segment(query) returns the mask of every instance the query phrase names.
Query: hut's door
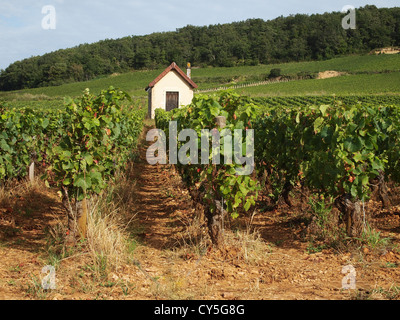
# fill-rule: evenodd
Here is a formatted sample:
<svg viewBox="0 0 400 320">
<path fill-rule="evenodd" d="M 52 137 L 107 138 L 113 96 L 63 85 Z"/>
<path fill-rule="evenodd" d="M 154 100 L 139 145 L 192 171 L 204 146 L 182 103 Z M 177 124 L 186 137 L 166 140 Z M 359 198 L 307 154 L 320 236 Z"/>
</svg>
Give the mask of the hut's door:
<svg viewBox="0 0 400 320">
<path fill-rule="evenodd" d="M 179 92 L 167 92 L 166 95 L 166 111 L 170 111 L 179 107 Z"/>
</svg>

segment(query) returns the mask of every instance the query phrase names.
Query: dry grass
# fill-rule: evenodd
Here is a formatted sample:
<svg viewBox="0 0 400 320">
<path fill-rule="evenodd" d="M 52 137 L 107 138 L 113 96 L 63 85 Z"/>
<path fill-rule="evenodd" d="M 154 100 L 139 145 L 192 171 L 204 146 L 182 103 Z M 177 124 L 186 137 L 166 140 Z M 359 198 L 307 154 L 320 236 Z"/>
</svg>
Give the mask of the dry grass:
<svg viewBox="0 0 400 320">
<path fill-rule="evenodd" d="M 8 207 L 12 206 L 14 197 L 17 195 L 23 196 L 25 198 L 29 198 L 29 196 L 33 196 L 37 194 L 46 189 L 46 187 L 44 183 L 39 177 L 35 177 L 33 181 L 29 181 L 28 179 L 22 180 L 24 181 L 9 180 L 5 183 L 0 185 L 0 206 L 4 207 Z"/>
<path fill-rule="evenodd" d="M 83 256 L 91 261 L 91 268 L 97 276 L 105 278 L 112 272 L 116 272 L 120 267 L 132 262 L 133 251 L 136 246 L 135 240 L 131 239 L 128 229 L 135 216 L 132 211 L 132 186 L 133 182 L 127 174 L 120 174 L 114 183 L 110 183 L 108 188 L 101 194 L 97 196 L 93 196 L 88 202 L 87 233 L 86 238 L 79 241 L 75 247 L 67 247 L 65 241 L 65 236 L 68 228 L 66 218 L 61 220 L 55 216 L 52 226 L 47 229 L 47 245 L 46 249 L 48 262 L 52 265 L 58 265 L 62 261 L 74 259 Z M 32 185 L 27 185 L 26 188 L 36 188 Z M 1 190 L 0 188 L 0 202 L 1 200 Z"/>
<path fill-rule="evenodd" d="M 179 234 L 176 243 L 176 253 L 181 256 L 191 254 L 204 255 L 207 249 L 211 244 L 210 239 L 207 232 L 207 228 L 204 219 L 198 215 L 194 215 L 179 219 L 180 221 L 185 227 L 183 232 Z"/>
<path fill-rule="evenodd" d="M 237 259 L 241 260 L 250 265 L 257 265 L 266 259 L 267 255 L 271 252 L 271 248 L 267 244 L 262 238 L 258 230 L 254 228 L 253 223 L 257 213 L 255 210 L 253 213 L 247 220 L 245 227 L 237 230 L 234 232 L 231 231 L 225 232 L 225 246 L 231 248 L 236 248 L 237 254 Z"/>
<path fill-rule="evenodd" d="M 247 222 L 244 228 L 240 228 L 235 231 L 230 227 L 224 229 L 224 242 L 218 250 L 218 254 L 225 260 L 241 261 L 251 265 L 256 265 L 260 262 L 264 261 L 266 257 L 271 250 L 262 238 L 259 232 L 253 226 L 253 221 L 256 214 L 255 211 Z M 204 221 L 201 217 L 196 216 L 190 220 L 185 221 L 185 230 L 181 235 L 174 253 L 181 257 L 188 258 L 194 256 L 200 257 L 206 254 L 211 245 L 210 238 L 208 234 L 206 225 Z"/>
<path fill-rule="evenodd" d="M 133 182 L 130 178 L 128 169 L 127 173 L 119 175 L 117 182 L 109 187 L 102 195 L 95 197 L 90 201 L 88 218 L 87 223 L 87 249 L 94 262 L 96 268 L 99 272 L 104 273 L 117 270 L 123 265 L 132 261 L 132 252 L 136 244 L 130 237 L 129 231 L 130 223 L 134 220 L 135 216 L 132 211 L 132 204 L 133 200 L 132 191 L 132 186 Z"/>
<path fill-rule="evenodd" d="M 92 203 L 91 209 L 88 216 L 87 235 L 87 248 L 89 253 L 92 258 L 97 270 L 101 272 L 106 272 L 117 269 L 122 265 L 130 261 L 131 255 L 129 240 L 129 236 L 120 218 L 119 219 L 120 210 L 109 203 L 110 204 L 105 203 L 102 199 L 98 199 Z"/>
<path fill-rule="evenodd" d="M 10 198 L 10 194 L 8 190 L 6 189 L 4 185 L 3 185 L 1 186 L 0 187 L 0 206 L 3 207 L 9 207 L 11 203 Z"/>
</svg>

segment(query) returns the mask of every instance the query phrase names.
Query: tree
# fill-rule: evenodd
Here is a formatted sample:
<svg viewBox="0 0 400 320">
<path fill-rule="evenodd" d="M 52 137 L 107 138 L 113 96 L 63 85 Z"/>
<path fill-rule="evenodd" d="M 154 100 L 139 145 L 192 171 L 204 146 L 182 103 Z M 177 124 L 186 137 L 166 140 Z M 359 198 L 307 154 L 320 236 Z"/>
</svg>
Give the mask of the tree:
<svg viewBox="0 0 400 320">
<path fill-rule="evenodd" d="M 82 81 L 117 72 L 125 72 L 135 69 L 153 69 L 162 68 L 174 61 L 181 65 L 185 65 L 189 61 L 198 66 L 215 66 L 254 65 L 259 64 L 328 59 L 339 55 L 357 53 L 367 53 L 379 47 L 400 45 L 400 8 L 378 8 L 374 6 L 366 6 L 357 9 L 357 29 L 344 30 L 341 25 L 342 13 L 338 12 L 308 15 L 300 14 L 277 18 L 273 20 L 251 19 L 239 22 L 198 27 L 190 25 L 172 32 L 155 33 L 144 36 L 133 36 L 114 40 L 108 39 L 92 44 L 83 44 L 73 48 L 57 51 L 38 57 L 34 57 L 13 63 L 0 73 L 0 90 L 14 90 L 37 87 L 52 84 L 60 84 L 71 80 Z"/>
<path fill-rule="evenodd" d="M 275 68 L 271 70 L 269 75 L 268 77 L 269 79 L 276 78 L 280 77 L 281 75 L 281 69 L 277 68 Z"/>
</svg>

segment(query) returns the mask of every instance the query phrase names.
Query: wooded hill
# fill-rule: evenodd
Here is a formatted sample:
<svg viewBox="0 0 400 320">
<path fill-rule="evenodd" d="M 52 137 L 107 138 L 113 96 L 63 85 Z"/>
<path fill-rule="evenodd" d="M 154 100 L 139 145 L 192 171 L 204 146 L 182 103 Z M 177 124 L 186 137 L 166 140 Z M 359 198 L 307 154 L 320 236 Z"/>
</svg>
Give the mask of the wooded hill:
<svg viewBox="0 0 400 320">
<path fill-rule="evenodd" d="M 357 9 L 357 28 L 346 30 L 342 29 L 342 20 L 346 14 L 338 12 L 308 15 L 300 14 L 277 18 L 273 20 L 251 19 L 245 21 L 199 27 L 190 25 L 172 32 L 155 33 L 144 36 L 132 36 L 114 40 L 109 39 L 91 44 L 83 44 L 73 48 L 65 49 L 16 62 L 0 72 L 0 90 L 6 91 L 40 87 L 89 80 L 100 76 L 136 70 L 163 68 L 173 61 L 184 67 L 189 60 L 194 66 L 208 66 L 223 67 L 264 64 L 294 61 L 322 60 L 344 55 L 366 53 L 377 48 L 400 45 L 400 7 L 379 9 L 370 5 Z"/>
</svg>

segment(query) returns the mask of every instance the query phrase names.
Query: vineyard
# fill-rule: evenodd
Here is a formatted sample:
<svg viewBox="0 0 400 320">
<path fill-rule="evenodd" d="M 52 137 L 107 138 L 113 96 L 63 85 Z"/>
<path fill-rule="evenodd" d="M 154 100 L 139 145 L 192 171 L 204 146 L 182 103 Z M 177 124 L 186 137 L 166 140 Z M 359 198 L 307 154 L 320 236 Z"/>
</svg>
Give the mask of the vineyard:
<svg viewBox="0 0 400 320">
<path fill-rule="evenodd" d="M 17 295 L 22 291 L 30 298 L 204 299 L 316 298 L 333 299 L 375 298 L 377 294 L 394 300 L 399 297 L 398 271 L 400 255 L 398 246 L 399 210 L 398 185 L 400 181 L 399 153 L 400 137 L 400 96 L 302 96 L 251 98 L 227 90 L 213 95 L 196 95 L 191 105 L 168 112 L 157 108 L 155 125 L 146 120 L 146 110 L 122 90 L 111 88 L 95 95 L 86 90 L 78 100 L 66 99 L 64 107 L 56 110 L 1 107 L 0 133 L 0 251 L 7 256 L 8 270 L 0 267 L 0 273 L 7 281 L 0 282 L 0 298 L 2 289 Z M 206 130 L 212 133 L 242 131 L 242 136 L 233 141 L 241 147 L 239 152 L 232 152 L 232 144 L 222 138 L 217 147 L 209 141 L 206 158 L 200 139 L 197 150 L 185 149 L 186 140 L 180 138 L 175 142 L 184 155 L 201 155 L 201 164 L 149 165 L 144 157 L 151 141 L 145 141 L 146 132 L 155 127 L 163 130 L 169 138 L 170 122 L 176 122 L 178 133 L 185 129 L 192 129 L 200 136 Z M 44 249 L 27 254 L 33 262 L 18 262 L 7 250 L 23 238 L 33 208 L 44 217 L 49 199 L 62 224 L 38 229 Z M 55 262 L 60 288 L 52 292 L 41 290 L 38 279 L 20 269 L 35 270 L 40 260 L 49 260 L 50 251 Z M 40 203 L 24 201 L 18 186 L 25 184 L 32 163 L 39 182 L 38 194 L 45 194 Z M 341 291 L 341 268 L 349 264 L 356 265 L 361 284 L 358 291 Z M 118 252 L 113 263 L 103 243 L 93 246 L 93 233 L 103 240 L 122 231 L 129 258 L 125 261 L 119 247 L 121 239 L 113 237 L 108 248 Z M 101 225 L 115 214 L 121 224 L 104 227 L 103 233 L 89 225 L 97 203 L 104 201 Z M 236 174 L 250 164 L 253 169 L 248 175 Z M 216 147 L 221 155 L 219 164 L 214 163 Z M 167 147 L 174 141 L 166 139 Z"/>
<path fill-rule="evenodd" d="M 290 193 L 297 187 L 312 198 L 327 199 L 319 204 L 327 207 L 335 205 L 340 211 L 341 217 L 345 222 L 347 236 L 361 237 L 367 226 L 364 209 L 364 218 L 361 209 L 369 199 L 373 190 L 377 190 L 384 206 L 389 206 L 386 182 L 399 183 L 398 149 L 399 135 L 399 119 L 398 98 L 375 98 L 370 103 L 356 97 L 336 98 L 291 98 L 282 103 L 282 98 L 258 99 L 264 106 L 258 108 L 253 101 L 234 94 L 223 93 L 220 97 L 214 98 L 198 96 L 189 107 L 167 114 L 162 110 L 157 110 L 156 126 L 167 131 L 169 121 L 177 121 L 181 129 L 191 127 L 199 133 L 204 129 L 212 130 L 216 125 L 215 119 L 219 116 L 225 117 L 227 121 L 226 129 L 253 129 L 256 133 L 254 146 L 255 154 L 256 173 L 251 176 L 243 177 L 235 174 L 234 165 L 211 165 L 207 167 L 183 166 L 179 168 L 184 181 L 188 182 L 190 191 L 194 189 L 195 197 L 204 206 L 209 225 L 209 231 L 214 243 L 220 244 L 219 235 L 225 209 L 221 207 L 221 201 L 225 200 L 226 210 L 233 218 L 237 218 L 239 208 L 246 213 L 255 203 L 260 187 L 266 191 L 273 208 L 281 197 L 291 207 Z M 244 147 L 242 156 L 246 156 L 246 140 L 240 142 Z M 221 150 L 226 145 L 222 143 Z"/>
<path fill-rule="evenodd" d="M 384 95 L 380 96 L 374 95 L 363 95 L 341 96 L 332 95 L 330 96 L 311 96 L 275 97 L 253 98 L 253 101 L 262 109 L 274 107 L 294 107 L 316 105 L 316 106 L 325 105 L 335 105 L 337 102 L 345 105 L 350 105 L 367 104 L 376 106 L 379 105 L 400 105 L 400 96 L 396 95 Z"/>
<path fill-rule="evenodd" d="M 77 224 L 88 209 L 83 207 L 87 203 L 82 201 L 94 194 L 98 194 L 106 187 L 107 183 L 129 158 L 142 130 L 145 112 L 132 106 L 122 104 L 123 100 L 129 101 L 130 97 L 124 92 L 111 88 L 107 91 L 103 91 L 97 96 L 92 95 L 87 89 L 80 101 L 66 100 L 66 110 L 48 111 L 35 111 L 31 109 L 2 110 L 0 128 L 2 132 L 0 144 L 1 148 L 0 159 L 0 181 L 24 178 L 29 172 L 25 169 L 33 163 L 38 163 L 42 168 L 44 172 L 43 178 L 48 186 L 56 186 L 62 194 L 64 206 L 68 213 L 69 236 L 71 241 L 75 243 L 78 230 Z"/>
</svg>

